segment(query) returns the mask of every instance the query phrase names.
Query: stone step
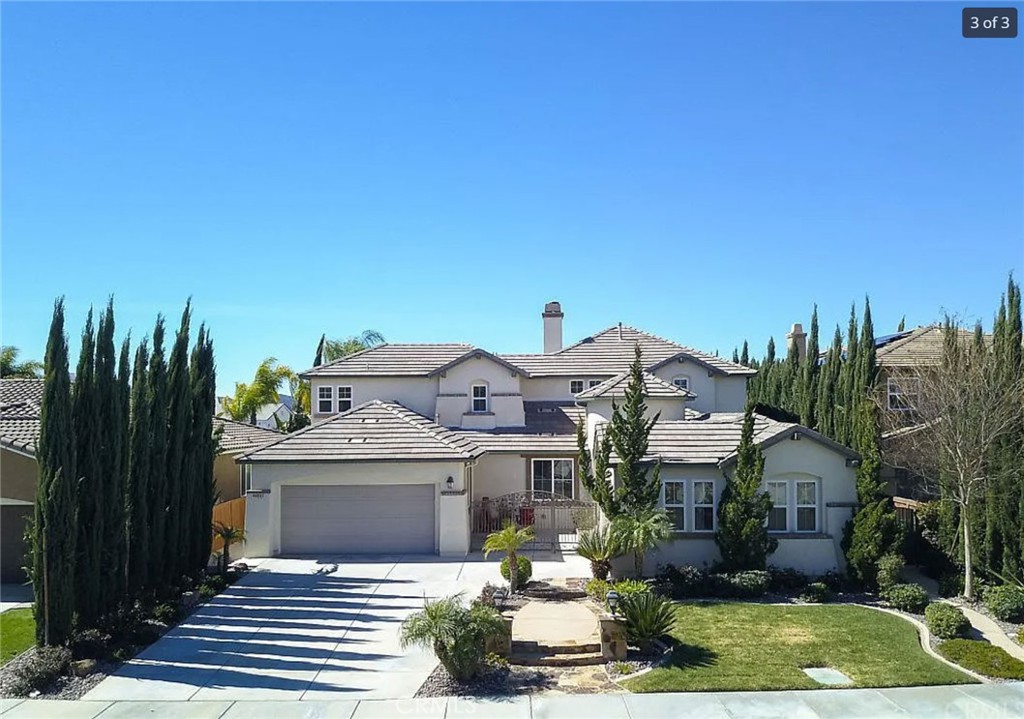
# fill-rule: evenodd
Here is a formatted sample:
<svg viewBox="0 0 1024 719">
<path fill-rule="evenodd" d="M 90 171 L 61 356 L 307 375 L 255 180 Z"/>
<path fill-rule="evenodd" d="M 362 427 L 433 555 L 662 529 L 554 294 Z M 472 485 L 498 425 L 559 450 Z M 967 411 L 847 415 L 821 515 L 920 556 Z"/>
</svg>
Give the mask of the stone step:
<svg viewBox="0 0 1024 719">
<path fill-rule="evenodd" d="M 571 667 L 597 665 L 606 663 L 600 651 L 584 653 L 513 653 L 509 658 L 509 663 L 513 665 L 529 666 Z"/>
<path fill-rule="evenodd" d="M 525 640 L 512 640 L 512 654 L 537 654 L 550 655 L 600 653 L 601 649 L 599 641 L 580 643 L 564 643 L 555 645 Z"/>
</svg>

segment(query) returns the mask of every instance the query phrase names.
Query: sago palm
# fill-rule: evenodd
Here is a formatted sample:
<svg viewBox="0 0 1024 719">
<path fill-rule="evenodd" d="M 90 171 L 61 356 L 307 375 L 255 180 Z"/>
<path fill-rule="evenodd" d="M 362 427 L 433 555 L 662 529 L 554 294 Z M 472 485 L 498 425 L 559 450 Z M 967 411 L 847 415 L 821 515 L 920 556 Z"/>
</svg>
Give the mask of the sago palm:
<svg viewBox="0 0 1024 719">
<path fill-rule="evenodd" d="M 642 509 L 635 513 L 624 515 L 614 520 L 613 529 L 617 541 L 623 550 L 632 552 L 634 556 L 634 566 L 637 578 L 643 578 L 645 553 L 672 537 L 673 527 L 665 511 L 657 508 Z"/>
<path fill-rule="evenodd" d="M 245 536 L 244 529 L 217 522 L 213 526 L 214 535 L 220 538 L 223 542 L 223 548 L 220 559 L 220 571 L 222 576 L 226 575 L 230 556 L 230 545 L 235 542 L 244 540 Z"/>
<path fill-rule="evenodd" d="M 595 579 L 606 580 L 610 572 L 612 560 L 622 554 L 618 539 L 610 524 L 603 527 L 595 527 L 581 532 L 576 550 L 578 555 L 590 561 L 592 574 Z"/>
<path fill-rule="evenodd" d="M 483 545 L 484 554 L 485 558 L 492 552 L 504 552 L 508 558 L 508 562 L 510 589 L 510 594 L 516 592 L 518 580 L 518 553 L 524 545 L 535 540 L 534 528 L 530 527 L 519 528 L 513 521 L 507 521 L 502 529 L 488 535 Z"/>
<path fill-rule="evenodd" d="M 460 594 L 445 598 L 425 601 L 424 609 L 408 617 L 402 624 L 400 641 L 403 648 L 415 645 L 431 650 L 448 673 L 457 681 L 464 681 L 479 674 L 485 657 L 485 642 L 488 637 L 501 635 L 507 632 L 505 621 L 495 609 L 476 603 L 469 607 L 463 606 Z"/>
</svg>

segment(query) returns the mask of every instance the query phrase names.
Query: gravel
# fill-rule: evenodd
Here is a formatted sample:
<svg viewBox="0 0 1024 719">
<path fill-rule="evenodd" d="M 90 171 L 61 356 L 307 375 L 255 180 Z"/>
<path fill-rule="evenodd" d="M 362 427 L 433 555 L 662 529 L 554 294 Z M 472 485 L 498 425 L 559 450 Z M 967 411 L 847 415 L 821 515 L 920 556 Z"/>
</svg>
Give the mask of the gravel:
<svg viewBox="0 0 1024 719">
<path fill-rule="evenodd" d="M 615 679 L 628 677 L 636 673 L 650 668 L 654 665 L 654 661 L 647 659 L 636 659 L 630 660 L 628 659 L 624 661 L 614 661 L 607 663 L 606 669 L 610 677 Z M 621 671 L 624 669 L 628 669 L 628 671 Z"/>
<path fill-rule="evenodd" d="M 83 677 L 77 677 L 72 675 L 62 676 L 41 691 L 32 693 L 32 698 L 74 700 L 80 698 L 120 666 L 121 662 L 99 661 L 93 674 Z M 0 668 L 0 697 L 11 698 L 20 696 L 13 691 L 15 677 L 19 670 L 34 660 L 35 648 L 31 648 Z"/>
<path fill-rule="evenodd" d="M 532 693 L 553 687 L 553 677 L 540 670 L 520 666 L 502 667 L 489 667 L 479 676 L 467 682 L 459 682 L 452 678 L 442 666 L 438 665 L 415 694 L 416 697 L 477 696 L 505 696 Z"/>
</svg>

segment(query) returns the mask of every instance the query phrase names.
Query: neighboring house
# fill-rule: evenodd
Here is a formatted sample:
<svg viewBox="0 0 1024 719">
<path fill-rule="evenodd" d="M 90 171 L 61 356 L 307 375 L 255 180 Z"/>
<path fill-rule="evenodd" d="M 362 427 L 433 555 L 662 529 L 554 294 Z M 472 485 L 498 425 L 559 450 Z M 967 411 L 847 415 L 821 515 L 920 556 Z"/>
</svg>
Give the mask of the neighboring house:
<svg viewBox="0 0 1024 719">
<path fill-rule="evenodd" d="M 35 454 L 40 428 L 40 414 L 43 391 L 43 379 L 8 379 L 0 380 L 0 514 L 0 581 L 20 582 L 26 580 L 22 569 L 27 546 L 23 539 L 24 529 L 34 510 L 38 472 Z M 271 431 L 221 418 L 214 418 L 215 433 L 220 428 L 219 454 L 214 463 L 214 478 L 220 501 L 242 496 L 245 470 L 235 462 L 235 457 L 242 452 L 282 436 L 279 432 Z"/>
<path fill-rule="evenodd" d="M 293 414 L 294 399 L 290 396 L 278 394 L 278 402 L 264 404 L 256 411 L 255 426 L 265 429 L 277 431 L 279 427 L 286 427 Z M 223 398 L 218 398 L 214 415 L 223 416 Z"/>
<path fill-rule="evenodd" d="M 669 510 L 679 533 L 656 553 L 658 561 L 709 563 L 718 558 L 713 535 L 718 500 L 739 439 L 748 378 L 756 371 L 620 324 L 562 348 L 560 304 L 548 303 L 543 314 L 544 353 L 497 355 L 469 344 L 383 344 L 312 369 L 301 375 L 311 383 L 313 425 L 241 455 L 238 461 L 252 468 L 246 520 L 247 552 L 252 555 L 355 553 L 416 553 L 465 554 L 506 518 L 533 525 L 540 535 L 552 541 L 593 521 L 597 512 L 578 479 L 576 429 L 581 424 L 590 445 L 624 393 L 635 345 L 642 349 L 649 411 L 662 413 L 651 441 L 651 459 L 662 459 L 663 504 Z M 770 521 L 782 544 L 773 561 L 815 573 L 844 566 L 838 541 L 855 505 L 855 453 L 803 427 L 758 418 L 758 440 L 766 449 L 766 487 L 778 500 Z"/>
</svg>

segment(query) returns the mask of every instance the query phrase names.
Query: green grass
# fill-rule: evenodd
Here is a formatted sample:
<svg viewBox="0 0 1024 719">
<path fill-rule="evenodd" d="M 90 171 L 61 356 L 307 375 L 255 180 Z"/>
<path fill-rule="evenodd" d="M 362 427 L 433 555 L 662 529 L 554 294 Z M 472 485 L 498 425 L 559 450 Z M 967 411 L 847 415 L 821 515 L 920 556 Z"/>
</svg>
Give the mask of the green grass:
<svg viewBox="0 0 1024 719">
<path fill-rule="evenodd" d="M 0 614 L 0 665 L 5 664 L 13 658 L 33 645 L 35 641 L 35 625 L 32 608 L 22 608 L 9 610 Z"/>
<path fill-rule="evenodd" d="M 811 606 L 780 606 L 725 602 L 706 604 L 678 604 L 674 636 L 680 643 L 673 655 L 672 664 L 623 683 L 631 692 L 811 689 L 821 687 L 800 670 L 807 667 L 832 667 L 849 676 L 857 687 L 879 687 L 971 683 L 975 680 L 928 655 L 921 647 L 916 627 L 899 617 L 862 607 L 839 605 Z"/>
<path fill-rule="evenodd" d="M 1024 680 L 1024 662 L 1010 655 L 1004 650 L 985 641 L 962 639 L 954 639 L 940 643 L 937 651 L 946 658 L 968 669 L 988 677 Z"/>
</svg>

